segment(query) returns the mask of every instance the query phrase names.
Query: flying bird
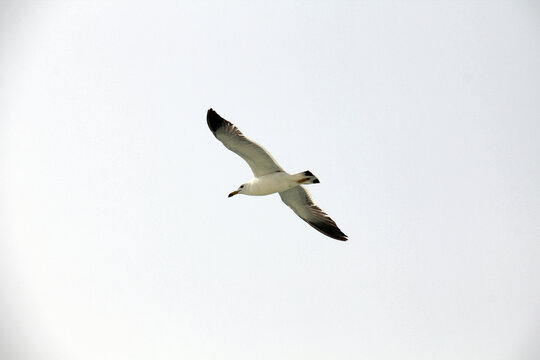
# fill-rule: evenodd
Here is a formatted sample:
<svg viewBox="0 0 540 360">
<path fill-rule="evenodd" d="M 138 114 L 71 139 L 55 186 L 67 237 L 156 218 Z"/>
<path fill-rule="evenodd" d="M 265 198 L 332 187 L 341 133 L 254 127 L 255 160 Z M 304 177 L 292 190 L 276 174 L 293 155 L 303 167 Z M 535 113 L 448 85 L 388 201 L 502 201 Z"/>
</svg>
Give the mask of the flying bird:
<svg viewBox="0 0 540 360">
<path fill-rule="evenodd" d="M 314 203 L 309 193 L 303 185 L 320 183 L 319 179 L 309 171 L 293 174 L 287 173 L 262 146 L 244 136 L 236 126 L 224 119 L 211 108 L 207 113 L 207 124 L 214 135 L 224 146 L 238 155 L 246 161 L 254 174 L 254 178 L 250 181 L 239 186 L 237 190 L 230 193 L 228 197 L 240 194 L 260 196 L 278 193 L 284 203 L 288 206 L 302 219 L 318 231 L 334 239 L 347 241 L 347 236 L 341 231 L 333 220 Z"/>
</svg>

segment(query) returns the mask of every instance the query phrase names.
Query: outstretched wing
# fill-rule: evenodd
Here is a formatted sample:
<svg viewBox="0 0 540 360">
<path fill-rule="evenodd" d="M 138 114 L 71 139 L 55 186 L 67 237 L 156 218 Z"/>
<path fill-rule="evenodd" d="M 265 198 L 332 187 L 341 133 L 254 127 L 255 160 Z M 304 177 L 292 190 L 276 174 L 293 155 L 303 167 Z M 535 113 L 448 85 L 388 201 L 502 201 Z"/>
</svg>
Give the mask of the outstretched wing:
<svg viewBox="0 0 540 360">
<path fill-rule="evenodd" d="M 339 229 L 334 221 L 314 203 L 308 191 L 302 186 L 297 186 L 279 193 L 282 200 L 289 207 L 301 218 L 314 228 L 324 234 L 332 238 L 343 241 L 348 241 L 347 236 Z"/>
<path fill-rule="evenodd" d="M 263 147 L 244 136 L 236 126 L 224 119 L 212 109 L 209 109 L 207 113 L 207 122 L 210 129 L 216 138 L 222 142 L 225 147 L 234 152 L 244 159 L 248 164 L 256 177 L 283 170 L 272 157 Z"/>
</svg>

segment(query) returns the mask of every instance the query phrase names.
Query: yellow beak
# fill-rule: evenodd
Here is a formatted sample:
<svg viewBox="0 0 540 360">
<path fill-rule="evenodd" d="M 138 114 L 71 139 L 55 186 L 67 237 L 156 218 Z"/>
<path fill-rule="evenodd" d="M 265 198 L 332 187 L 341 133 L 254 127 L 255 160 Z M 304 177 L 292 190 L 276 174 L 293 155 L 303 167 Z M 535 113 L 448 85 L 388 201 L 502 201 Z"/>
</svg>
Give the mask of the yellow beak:
<svg viewBox="0 0 540 360">
<path fill-rule="evenodd" d="M 228 195 L 229 198 L 239 193 L 239 191 L 237 190 L 232 192 Z"/>
</svg>

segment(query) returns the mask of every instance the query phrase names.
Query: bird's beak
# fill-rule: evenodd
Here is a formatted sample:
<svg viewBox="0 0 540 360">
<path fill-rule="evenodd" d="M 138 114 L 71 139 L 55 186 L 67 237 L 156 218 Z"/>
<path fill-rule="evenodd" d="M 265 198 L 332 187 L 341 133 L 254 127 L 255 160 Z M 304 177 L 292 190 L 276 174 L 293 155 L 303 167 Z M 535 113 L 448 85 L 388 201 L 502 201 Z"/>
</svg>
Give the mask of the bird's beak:
<svg viewBox="0 0 540 360">
<path fill-rule="evenodd" d="M 232 192 L 228 195 L 229 198 L 239 193 L 239 191 L 237 190 Z"/>
</svg>

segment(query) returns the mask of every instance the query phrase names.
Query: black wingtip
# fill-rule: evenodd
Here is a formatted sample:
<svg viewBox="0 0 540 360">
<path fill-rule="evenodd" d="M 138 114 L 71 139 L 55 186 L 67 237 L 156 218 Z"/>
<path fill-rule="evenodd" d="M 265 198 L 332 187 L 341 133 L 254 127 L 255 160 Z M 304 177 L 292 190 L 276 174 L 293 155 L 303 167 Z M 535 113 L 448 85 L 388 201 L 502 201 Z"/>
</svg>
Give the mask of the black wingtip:
<svg viewBox="0 0 540 360">
<path fill-rule="evenodd" d="M 347 235 L 346 235 L 342 233 L 341 235 L 331 235 L 325 234 L 328 236 L 336 240 L 343 241 L 348 241 L 348 239 Z"/>
<path fill-rule="evenodd" d="M 207 123 L 209 127 L 212 132 L 215 132 L 221 127 L 225 125 L 228 122 L 224 119 L 211 108 L 210 108 L 207 113 Z"/>
<path fill-rule="evenodd" d="M 334 239 L 342 241 L 348 241 L 348 237 L 344 233 L 339 230 L 338 229 L 339 233 L 333 233 L 332 235 L 328 234 L 327 235 Z"/>
<path fill-rule="evenodd" d="M 328 222 L 313 222 L 307 221 L 309 225 L 310 225 L 314 228 L 327 236 L 337 240 L 343 241 L 347 241 L 348 239 L 347 235 L 344 234 L 330 218 L 327 218 Z"/>
</svg>

